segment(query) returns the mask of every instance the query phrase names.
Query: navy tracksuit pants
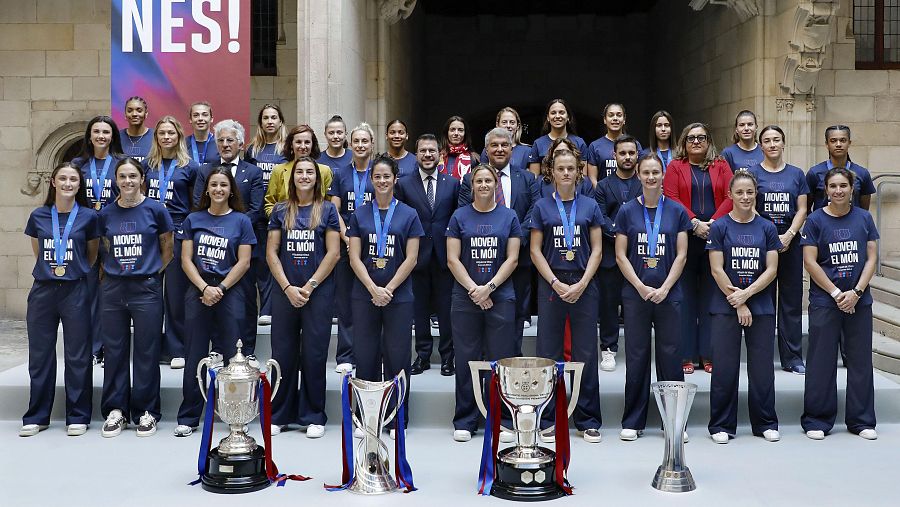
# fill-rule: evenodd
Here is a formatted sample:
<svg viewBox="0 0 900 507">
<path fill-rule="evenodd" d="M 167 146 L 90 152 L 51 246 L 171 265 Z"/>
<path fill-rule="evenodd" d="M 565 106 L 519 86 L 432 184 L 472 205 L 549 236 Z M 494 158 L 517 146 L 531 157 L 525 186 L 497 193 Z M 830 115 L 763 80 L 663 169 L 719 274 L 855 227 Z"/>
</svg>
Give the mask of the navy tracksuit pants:
<svg viewBox="0 0 900 507">
<path fill-rule="evenodd" d="M 773 282 L 772 298 L 777 310 L 777 326 L 778 348 L 782 368 L 789 368 L 796 365 L 803 364 L 802 353 L 802 315 L 803 269 L 802 248 L 799 244 L 799 239 L 794 239 L 787 251 L 779 254 L 777 279 Z"/>
<path fill-rule="evenodd" d="M 705 249 L 705 240 L 689 234 L 688 250 L 686 263 L 680 279 L 681 288 L 684 296 L 681 303 L 682 326 L 681 335 L 681 352 L 682 360 L 697 360 L 701 357 L 708 360 L 711 356 L 710 341 L 710 324 L 709 303 L 713 290 L 718 290 L 712 277 L 707 253 Z"/>
<path fill-rule="evenodd" d="M 577 430 L 599 429 L 602 423 L 599 396 L 597 316 L 599 304 L 599 291 L 592 280 L 577 302 L 573 304 L 562 301 L 557 294 L 544 279 L 540 277 L 538 291 L 538 309 L 537 356 L 562 361 L 564 348 L 564 332 L 566 317 L 569 317 L 571 329 L 572 361 L 584 363 L 581 389 L 573 418 Z M 555 272 L 561 282 L 568 284 L 576 283 L 582 276 L 582 272 Z M 543 429 L 549 427 L 554 419 L 553 410 L 545 410 L 541 425 Z"/>
<path fill-rule="evenodd" d="M 90 303 L 89 312 L 90 332 L 90 343 L 92 355 L 100 357 L 103 353 L 103 338 L 101 321 L 102 316 L 99 275 L 100 263 L 99 259 L 92 267 L 90 271 L 86 277 L 88 296 Z"/>
<path fill-rule="evenodd" d="M 432 262 L 423 268 L 412 272 L 411 277 L 414 297 L 415 346 L 417 357 L 423 360 L 426 364 L 430 362 L 434 341 L 431 333 L 430 316 L 436 314 L 438 318 L 440 336 L 438 348 L 443 364 L 452 361 L 454 357 L 454 345 L 452 340 L 451 317 L 451 296 L 453 285 L 453 278 L 449 270 L 444 266 L 440 266 L 436 258 Z"/>
<path fill-rule="evenodd" d="M 355 277 L 346 254 L 344 251 L 334 269 L 336 286 L 335 303 L 335 312 L 338 318 L 338 337 L 335 355 L 336 363 L 346 363 L 355 364 L 353 344 L 354 331 L 351 298 L 352 288 Z"/>
<path fill-rule="evenodd" d="M 267 221 L 255 230 L 257 241 L 255 248 L 259 248 L 259 257 L 252 260 L 251 264 L 253 265 L 256 286 L 259 293 L 259 315 L 267 315 L 271 316 L 271 298 L 273 283 L 273 279 L 266 258 L 266 248 L 268 231 L 267 227 Z"/>
<path fill-rule="evenodd" d="M 865 429 L 875 428 L 876 422 L 874 403 L 874 387 L 871 343 L 873 326 L 871 305 L 856 305 L 854 314 L 847 314 L 835 308 L 809 307 L 810 328 L 805 381 L 804 408 L 801 424 L 805 431 L 820 430 L 829 433 L 834 425 L 837 412 L 837 387 L 836 383 L 838 342 L 843 333 L 847 361 L 846 366 L 847 376 L 845 422 L 849 431 L 856 434 Z"/>
<path fill-rule="evenodd" d="M 130 277 L 118 277 L 106 276 L 101 285 L 103 342 L 105 353 L 105 361 L 101 412 L 105 418 L 113 409 L 120 409 L 127 419 L 137 423 L 146 410 L 156 419 L 160 421 L 160 372 L 159 365 L 163 311 L 162 281 L 160 276 Z M 133 350 L 130 325 L 134 322 Z"/>
<path fill-rule="evenodd" d="M 26 317 L 29 353 L 30 396 L 28 409 L 23 417 L 23 425 L 31 424 L 48 425 L 55 395 L 57 367 L 56 347 L 58 326 L 62 321 L 64 346 L 66 409 L 66 424 L 90 424 L 92 408 L 92 375 L 90 329 L 90 321 L 86 318 L 90 304 L 86 278 L 75 281 L 35 281 L 28 295 Z"/>
<path fill-rule="evenodd" d="M 306 425 L 314 424 L 323 425 L 328 421 L 325 410 L 326 396 L 326 364 L 331 332 L 331 312 L 335 296 L 333 279 L 314 290 L 310 299 L 303 307 L 295 308 L 283 292 L 273 292 L 272 297 L 272 357 L 279 363 L 282 373 L 281 386 L 272 403 L 272 424 L 279 425 L 293 424 Z"/>
<path fill-rule="evenodd" d="M 164 285 L 163 289 L 165 302 L 164 313 L 165 329 L 162 346 L 161 357 L 166 358 L 185 357 L 185 340 L 186 336 L 184 295 L 189 290 L 189 282 L 181 266 L 181 256 L 182 240 L 174 239 L 174 258 L 166 267 L 164 273 Z"/>
<path fill-rule="evenodd" d="M 684 381 L 680 352 L 680 302 L 666 300 L 659 304 L 635 298 L 623 298 L 626 363 L 625 398 L 622 426 L 625 429 L 644 430 L 646 425 L 650 395 L 651 371 L 651 355 L 655 350 L 655 361 L 658 381 Z M 651 328 L 655 343 L 651 347 Z"/>
<path fill-rule="evenodd" d="M 765 430 L 779 429 L 775 406 L 774 365 L 773 360 L 775 315 L 753 315 L 751 327 L 740 326 L 736 315 L 711 315 L 713 340 L 712 347 L 712 359 L 715 366 L 711 377 L 710 394 L 710 420 L 708 427 L 710 434 L 722 432 L 732 435 L 736 434 L 742 334 L 746 341 L 748 385 L 748 407 L 752 433 L 760 437 Z"/>
<path fill-rule="evenodd" d="M 532 285 L 533 275 L 535 271 L 533 265 L 529 264 L 522 266 L 521 261 L 510 277 L 512 281 L 515 294 L 515 343 L 514 356 L 522 356 L 522 345 L 524 330 L 524 322 L 531 319 Z M 521 248 L 525 248 L 524 244 Z"/>
<path fill-rule="evenodd" d="M 392 302 L 383 307 L 374 306 L 369 300 L 347 298 L 351 303 L 354 322 L 352 344 L 354 357 L 356 361 L 356 377 L 363 380 L 378 381 L 393 379 L 400 371 L 407 370 L 411 362 L 410 340 L 412 332 L 411 328 L 414 302 Z M 411 381 L 408 374 L 407 381 Z"/>
<path fill-rule="evenodd" d="M 600 345 L 600 350 L 618 351 L 619 327 L 619 307 L 622 303 L 622 291 L 624 278 L 617 265 L 606 268 L 601 266 L 597 271 L 596 280 L 598 285 L 600 297 L 599 315 Z"/>
</svg>

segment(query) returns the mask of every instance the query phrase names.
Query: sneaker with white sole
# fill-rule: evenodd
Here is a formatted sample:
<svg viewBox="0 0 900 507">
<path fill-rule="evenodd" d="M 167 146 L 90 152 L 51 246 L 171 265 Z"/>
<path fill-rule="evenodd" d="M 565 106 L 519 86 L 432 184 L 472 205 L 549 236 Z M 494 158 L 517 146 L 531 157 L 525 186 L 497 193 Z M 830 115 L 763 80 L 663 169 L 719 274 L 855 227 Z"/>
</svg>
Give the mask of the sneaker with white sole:
<svg viewBox="0 0 900 507">
<path fill-rule="evenodd" d="M 530 319 L 524 321 L 524 329 L 529 329 L 531 326 L 532 325 Z"/>
<path fill-rule="evenodd" d="M 511 443 L 515 441 L 515 434 L 509 431 L 501 430 L 499 436 L 499 441 L 502 443 Z"/>
<path fill-rule="evenodd" d="M 310 439 L 314 439 L 323 437 L 325 433 L 325 425 L 310 424 L 307 428 L 306 433 L 306 437 Z"/>
<path fill-rule="evenodd" d="M 778 430 L 774 429 L 768 429 L 763 432 L 762 435 L 765 440 L 769 442 L 776 442 L 780 440 L 780 434 Z"/>
<path fill-rule="evenodd" d="M 334 371 L 341 374 L 345 374 L 353 370 L 353 365 L 350 363 L 343 362 L 345 363 L 341 363 L 337 364 Z"/>
<path fill-rule="evenodd" d="M 67 436 L 79 436 L 84 434 L 87 432 L 88 426 L 87 424 L 79 424 L 69 424 L 67 427 Z"/>
<path fill-rule="evenodd" d="M 472 437 L 471 431 L 458 429 L 459 430 L 454 430 L 453 435 L 453 439 L 458 442 L 465 442 L 470 441 Z"/>
<path fill-rule="evenodd" d="M 170 362 L 170 369 L 183 369 L 185 366 L 185 358 L 181 357 L 173 357 Z"/>
<path fill-rule="evenodd" d="M 259 369 L 260 367 L 260 363 L 256 356 L 253 354 L 249 354 L 251 355 L 246 356 L 247 361 L 249 366 L 253 368 Z"/>
<path fill-rule="evenodd" d="M 271 325 L 272 319 L 273 318 L 269 315 L 260 315 L 257 322 L 259 326 L 266 326 Z"/>
<path fill-rule="evenodd" d="M 101 431 L 101 436 L 105 438 L 110 438 L 118 436 L 127 426 L 127 422 L 121 410 L 117 409 L 113 409 L 108 415 Z"/>
<path fill-rule="evenodd" d="M 825 432 L 821 430 L 810 430 L 806 432 L 806 436 L 811 439 L 816 440 L 824 440 L 825 436 Z"/>
<path fill-rule="evenodd" d="M 727 444 L 729 441 L 729 435 L 725 432 L 716 432 L 718 433 L 711 434 L 711 438 L 715 443 L 720 444 Z"/>
<path fill-rule="evenodd" d="M 283 431 L 286 426 L 287 425 L 280 425 L 272 424 L 270 427 L 270 435 L 273 436 L 278 435 Z"/>
<path fill-rule="evenodd" d="M 877 440 L 877 432 L 873 428 L 869 428 L 862 430 L 857 434 L 862 438 L 868 440 Z"/>
<path fill-rule="evenodd" d="M 20 428 L 19 433 L 19 437 L 28 437 L 36 435 L 40 432 L 46 430 L 50 425 L 29 424 L 25 424 Z"/>
<path fill-rule="evenodd" d="M 196 428 L 197 427 L 193 427 L 186 425 L 182 425 L 180 424 L 176 426 L 174 432 L 174 436 L 179 437 L 187 437 L 191 435 Z"/>
<path fill-rule="evenodd" d="M 552 427 L 545 430 L 541 431 L 540 436 L 541 441 L 545 443 L 555 443 L 555 428 Z"/>
<path fill-rule="evenodd" d="M 138 425 L 136 429 L 136 435 L 139 437 L 148 437 L 154 435 L 157 430 L 157 420 L 150 413 L 146 411 L 139 419 Z"/>
<path fill-rule="evenodd" d="M 622 429 L 619 436 L 620 440 L 627 441 L 634 441 L 638 439 L 638 437 L 642 435 L 643 430 L 626 429 Z"/>
<path fill-rule="evenodd" d="M 599 429 L 593 428 L 578 432 L 586 442 L 591 443 L 600 443 L 602 440 L 602 436 Z"/>
<path fill-rule="evenodd" d="M 615 371 L 616 367 L 616 352 L 609 350 L 602 350 L 601 353 L 601 361 L 599 366 L 600 370 L 607 372 Z"/>
</svg>

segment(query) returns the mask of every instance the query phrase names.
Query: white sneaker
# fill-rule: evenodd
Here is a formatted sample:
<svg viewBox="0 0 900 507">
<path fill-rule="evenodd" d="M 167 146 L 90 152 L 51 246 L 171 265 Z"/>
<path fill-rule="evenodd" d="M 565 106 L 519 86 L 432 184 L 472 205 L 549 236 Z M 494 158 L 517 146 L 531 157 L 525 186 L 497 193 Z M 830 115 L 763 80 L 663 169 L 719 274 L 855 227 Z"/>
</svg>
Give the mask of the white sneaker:
<svg viewBox="0 0 900 507">
<path fill-rule="evenodd" d="M 186 425 L 182 425 L 178 424 L 174 431 L 174 436 L 179 437 L 185 437 L 190 436 L 193 432 L 195 428 Z"/>
<path fill-rule="evenodd" d="M 79 436 L 85 434 L 88 428 L 87 424 L 69 424 L 67 427 L 67 436 Z"/>
<path fill-rule="evenodd" d="M 524 329 L 529 329 L 531 326 L 532 325 L 530 319 L 524 321 Z"/>
<path fill-rule="evenodd" d="M 353 365 L 350 363 L 348 363 L 344 362 L 346 363 L 341 363 L 337 364 L 334 371 L 341 374 L 345 374 L 353 370 Z"/>
<path fill-rule="evenodd" d="M 624 441 L 635 441 L 643 432 L 642 430 L 626 429 L 622 429 L 620 433 L 620 439 Z"/>
<path fill-rule="evenodd" d="M 501 430 L 499 436 L 499 441 L 502 443 L 511 443 L 515 441 L 515 437 L 514 433 L 509 431 Z"/>
<path fill-rule="evenodd" d="M 555 427 L 551 427 L 541 431 L 539 439 L 544 443 L 550 444 L 551 443 L 555 443 Z"/>
<path fill-rule="evenodd" d="M 615 371 L 616 367 L 616 362 L 615 360 L 616 352 L 609 350 L 602 350 L 601 353 L 601 361 L 599 366 L 601 371 L 610 372 Z"/>
<path fill-rule="evenodd" d="M 867 440 L 876 440 L 877 438 L 877 433 L 875 429 L 869 428 L 861 431 L 860 431 L 858 435 L 863 438 Z"/>
<path fill-rule="evenodd" d="M 214 370 L 218 370 L 224 366 L 224 358 L 221 353 L 214 352 L 210 352 L 208 356 L 210 360 L 209 368 Z"/>
<path fill-rule="evenodd" d="M 175 357 L 171 359 L 170 364 L 170 368 L 173 369 L 183 369 L 185 366 L 185 359 L 182 357 Z"/>
<path fill-rule="evenodd" d="M 466 442 L 471 440 L 472 436 L 471 432 L 467 430 L 454 430 L 453 435 L 453 439 L 458 442 Z"/>
<path fill-rule="evenodd" d="M 306 437 L 310 439 L 321 438 L 325 433 L 325 427 L 322 425 L 310 424 L 307 428 L 306 433 Z"/>
<path fill-rule="evenodd" d="M 261 315 L 258 319 L 258 325 L 262 326 L 266 326 L 271 325 L 272 317 L 269 315 Z"/>
<path fill-rule="evenodd" d="M 711 434 L 711 438 L 715 443 L 720 444 L 727 444 L 729 441 L 729 435 L 725 432 L 716 432 L 718 433 Z"/>
<path fill-rule="evenodd" d="M 811 430 L 806 432 L 806 436 L 811 439 L 816 440 L 824 440 L 825 436 L 825 435 L 824 431 L 820 430 Z"/>
<path fill-rule="evenodd" d="M 127 427 L 127 422 L 121 410 L 115 409 L 109 413 L 101 431 L 101 436 L 105 438 L 111 438 L 120 435 L 124 428 Z"/>
<path fill-rule="evenodd" d="M 157 430 L 157 421 L 149 412 L 145 411 L 145 413 L 140 417 L 136 431 L 136 435 L 139 437 L 146 437 L 154 435 Z"/>
<path fill-rule="evenodd" d="M 26 424 L 21 427 L 19 433 L 19 437 L 28 437 L 36 435 L 40 432 L 46 430 L 50 425 Z"/>
<path fill-rule="evenodd" d="M 776 442 L 780 440 L 780 434 L 778 430 L 772 429 L 768 429 L 763 432 L 763 437 L 766 441 L 771 442 Z"/>
<path fill-rule="evenodd" d="M 252 354 L 251 354 L 246 357 L 249 366 L 253 368 L 259 369 L 260 367 L 260 363 L 256 356 Z"/>
<path fill-rule="evenodd" d="M 279 425 L 273 424 L 271 425 L 270 426 L 270 435 L 272 436 L 279 435 L 283 430 L 285 426 L 283 425 Z"/>
<path fill-rule="evenodd" d="M 578 432 L 586 442 L 591 443 L 598 443 L 602 441 L 602 436 L 599 429 L 593 428 Z"/>
</svg>

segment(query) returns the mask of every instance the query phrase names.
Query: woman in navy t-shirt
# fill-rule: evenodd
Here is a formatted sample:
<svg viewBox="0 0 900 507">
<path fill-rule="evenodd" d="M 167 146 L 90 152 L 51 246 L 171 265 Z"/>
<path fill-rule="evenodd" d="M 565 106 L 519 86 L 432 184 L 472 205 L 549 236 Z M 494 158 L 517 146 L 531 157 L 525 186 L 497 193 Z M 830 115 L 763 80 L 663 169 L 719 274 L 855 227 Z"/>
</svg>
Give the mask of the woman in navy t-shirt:
<svg viewBox="0 0 900 507">
<path fill-rule="evenodd" d="M 776 226 L 782 246 L 779 250 L 778 272 L 776 280 L 777 286 L 772 287 L 773 300 L 777 306 L 778 348 L 782 369 L 800 375 L 806 373 L 802 357 L 802 332 L 801 327 L 802 309 L 803 273 L 802 249 L 797 236 L 807 217 L 807 202 L 809 191 L 804 172 L 800 168 L 783 162 L 783 154 L 786 140 L 783 132 L 779 126 L 770 125 L 762 129 L 759 139 L 765 158 L 761 163 L 750 168 L 750 172 L 756 177 L 758 185 L 756 209 L 760 216 L 770 221 Z"/>
<path fill-rule="evenodd" d="M 153 141 L 153 130 L 144 125 L 148 115 L 148 105 L 145 99 L 139 96 L 134 96 L 126 99 L 124 115 L 129 126 L 119 132 L 122 140 L 122 145 L 125 155 L 142 162 L 149 154 Z"/>
<path fill-rule="evenodd" d="M 555 185 L 552 179 L 552 173 L 551 166 L 553 155 L 559 152 L 567 151 L 573 153 L 580 158 L 582 154 L 570 137 L 568 138 L 558 138 L 552 141 L 548 150 L 541 162 L 543 174 L 535 182 L 539 187 L 539 197 L 552 197 L 555 190 Z M 594 189 L 589 178 L 583 178 L 577 186 L 577 194 L 594 197 Z"/>
<path fill-rule="evenodd" d="M 748 403 L 752 432 L 771 442 L 780 440 L 775 404 L 774 368 L 772 360 L 775 314 L 770 285 L 777 273 L 778 251 L 782 246 L 773 224 L 755 214 L 757 181 L 749 171 L 738 169 L 730 183 L 729 195 L 734 209 L 711 226 L 706 248 L 709 253 L 711 271 L 719 290 L 712 294 L 710 303 L 713 362 L 717 365 L 711 377 L 709 432 L 714 443 L 725 444 L 736 435 L 738 393 L 742 334 L 747 342 Z"/>
<path fill-rule="evenodd" d="M 742 169 L 748 169 L 762 162 L 764 155 L 756 139 L 758 125 L 755 114 L 748 110 L 743 110 L 736 115 L 733 136 L 733 144 L 723 149 L 721 154 L 733 172 Z"/>
<path fill-rule="evenodd" d="M 599 307 L 599 292 L 593 280 L 601 259 L 602 219 L 599 207 L 593 198 L 575 193 L 577 186 L 583 179 L 584 163 L 572 152 L 558 152 L 551 158 L 550 175 L 557 190 L 552 197 L 541 198 L 534 205 L 530 225 L 530 254 L 539 275 L 537 356 L 563 361 L 565 320 L 568 316 L 571 326 L 571 359 L 584 363 L 581 390 L 574 415 L 574 424 L 587 442 L 599 443 L 601 420 L 599 397 L 597 322 Z M 541 427 L 548 428 L 554 416 L 547 411 Z"/>
<path fill-rule="evenodd" d="M 127 158 L 115 165 L 114 176 L 120 192 L 117 200 L 100 212 L 100 233 L 103 240 L 102 323 L 105 360 L 101 414 L 107 419 L 100 434 L 105 437 L 117 437 L 129 422 L 136 424 L 138 437 L 154 435 L 160 416 L 160 372 L 159 367 L 163 321 L 162 271 L 173 258 L 173 223 L 163 203 L 143 195 L 144 169 L 136 159 Z M 133 322 L 134 348 L 130 326 Z"/>
<path fill-rule="evenodd" d="M 679 280 L 686 261 L 688 242 L 688 232 L 692 228 L 685 209 L 676 201 L 662 196 L 663 169 L 661 159 L 652 152 L 640 158 L 636 172 L 642 186 L 642 194 L 637 198 L 624 203 L 615 217 L 616 244 L 616 261 L 627 283 L 622 289 L 626 359 L 625 402 L 620 439 L 627 441 L 637 440 L 645 428 L 650 394 L 651 336 L 655 336 L 655 360 L 658 381 L 684 381 L 680 358 L 680 317 L 682 294 Z"/>
<path fill-rule="evenodd" d="M 317 162 L 328 165 L 334 174 L 340 168 L 345 166 L 351 162 L 352 155 L 350 150 L 348 150 L 347 131 L 347 127 L 341 116 L 335 115 L 330 118 L 325 127 L 324 134 L 327 143 L 327 147 L 318 158 Z"/>
<path fill-rule="evenodd" d="M 801 424 L 809 439 L 822 440 L 833 428 L 837 412 L 836 378 L 838 342 L 843 334 L 847 376 L 845 421 L 849 431 L 869 440 L 876 439 L 871 339 L 873 326 L 872 317 L 872 297 L 868 286 L 875 271 L 877 231 L 870 213 L 852 204 L 855 174 L 843 167 L 838 166 L 828 171 L 824 179 L 826 195 L 829 201 L 825 207 L 815 210 L 807 219 L 801 242 L 806 270 L 810 274 L 809 305 L 809 341 L 805 382 L 804 407 Z"/>
<path fill-rule="evenodd" d="M 215 168 L 210 172 L 197 209 L 184 220 L 179 236 L 183 240 L 181 261 L 182 267 L 191 285 L 185 295 L 186 335 L 186 362 L 183 379 L 183 401 L 179 409 L 175 436 L 189 436 L 198 425 L 204 402 L 196 378 L 199 360 L 208 354 L 211 338 L 216 337 L 210 357 L 215 365 L 221 365 L 223 359 L 229 359 L 235 354 L 236 344 L 245 319 L 256 317 L 246 315 L 244 286 L 240 281 L 249 268 L 252 249 L 256 239 L 250 219 L 242 212 L 244 208 L 231 171 L 226 168 Z"/>
<path fill-rule="evenodd" d="M 576 124 L 574 113 L 564 99 L 558 98 L 550 101 L 546 109 L 545 118 L 542 129 L 542 136 L 536 139 L 532 146 L 528 161 L 528 168 L 537 178 L 541 178 L 544 174 L 542 163 L 548 152 L 553 141 L 560 138 L 567 138 L 574 142 L 583 160 L 588 150 L 587 145 L 583 139 L 576 135 Z"/>
<path fill-rule="evenodd" d="M 672 137 L 674 126 L 671 114 L 665 110 L 659 110 L 651 117 L 649 129 L 651 133 L 648 143 L 648 147 L 643 150 L 640 155 L 641 156 L 651 152 L 656 154 L 661 160 L 664 174 L 669 163 L 674 159 L 675 149 Z"/>
<path fill-rule="evenodd" d="M 614 143 L 620 136 L 625 134 L 626 116 L 624 106 L 620 103 L 609 103 L 604 107 L 603 118 L 604 125 L 607 131 L 605 135 L 594 141 L 589 145 L 586 155 L 588 176 L 595 187 L 599 180 L 604 179 L 616 171 L 617 166 Z M 635 140 L 638 152 L 642 152 L 642 147 L 639 142 Z"/>
<path fill-rule="evenodd" d="M 326 392 L 325 367 L 331 334 L 331 317 L 334 300 L 334 277 L 330 276 L 339 256 L 340 245 L 338 213 L 334 205 L 327 201 L 321 183 L 322 169 L 310 156 L 300 156 L 294 162 L 288 185 L 288 199 L 275 205 L 270 220 L 266 252 L 273 279 L 279 290 L 273 291 L 272 316 L 272 356 L 282 367 L 282 386 L 273 401 L 271 424 L 273 434 L 279 434 L 284 426 L 294 423 L 307 427 L 306 434 L 309 439 L 324 436 L 326 419 L 325 404 Z"/>
<path fill-rule="evenodd" d="M 453 288 L 451 310 L 454 316 L 452 320 L 453 347 L 459 364 L 485 359 L 492 361 L 514 356 L 516 347 L 516 330 L 515 321 L 516 305 L 513 285 L 509 278 L 517 266 L 522 232 L 516 213 L 507 207 L 496 205 L 496 194 L 499 177 L 495 169 L 487 165 L 479 165 L 472 172 L 472 204 L 458 209 L 451 218 L 447 230 L 448 265 L 456 281 Z M 477 429 L 479 415 L 474 396 L 471 376 L 460 373 L 456 377 L 456 408 L 453 421 L 455 441 L 468 441 Z"/>
<path fill-rule="evenodd" d="M 20 436 L 32 436 L 48 427 L 56 388 L 57 357 L 56 346 L 58 325 L 63 322 L 67 434 L 71 436 L 84 434 L 91 419 L 92 376 L 91 363 L 90 321 L 84 317 L 90 312 L 86 280 L 97 257 L 98 247 L 98 218 L 87 199 L 83 175 L 77 166 L 64 162 L 51 172 L 47 198 L 43 205 L 31 212 L 24 232 L 29 237 L 36 262 L 33 271 L 34 283 L 29 293 L 26 314 L 29 356 L 30 393 L 29 406 L 24 416 Z"/>
<path fill-rule="evenodd" d="M 417 167 L 416 155 L 406 150 L 405 144 L 408 140 L 408 129 L 406 124 L 403 120 L 395 119 L 388 124 L 385 134 L 387 145 L 387 153 L 397 162 L 401 177 L 414 171 Z"/>
</svg>

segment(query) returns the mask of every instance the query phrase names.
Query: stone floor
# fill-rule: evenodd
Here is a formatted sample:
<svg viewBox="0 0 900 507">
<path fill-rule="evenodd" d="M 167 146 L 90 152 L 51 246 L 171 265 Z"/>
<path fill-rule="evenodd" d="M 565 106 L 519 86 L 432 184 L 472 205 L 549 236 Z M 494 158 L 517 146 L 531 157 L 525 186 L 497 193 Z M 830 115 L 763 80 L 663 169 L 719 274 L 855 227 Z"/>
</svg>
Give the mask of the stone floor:
<svg viewBox="0 0 900 507">
<path fill-rule="evenodd" d="M 0 320 L 0 371 L 4 371 L 15 366 L 22 364 L 27 360 L 27 337 L 25 321 L 19 320 L 5 320 Z"/>
</svg>

